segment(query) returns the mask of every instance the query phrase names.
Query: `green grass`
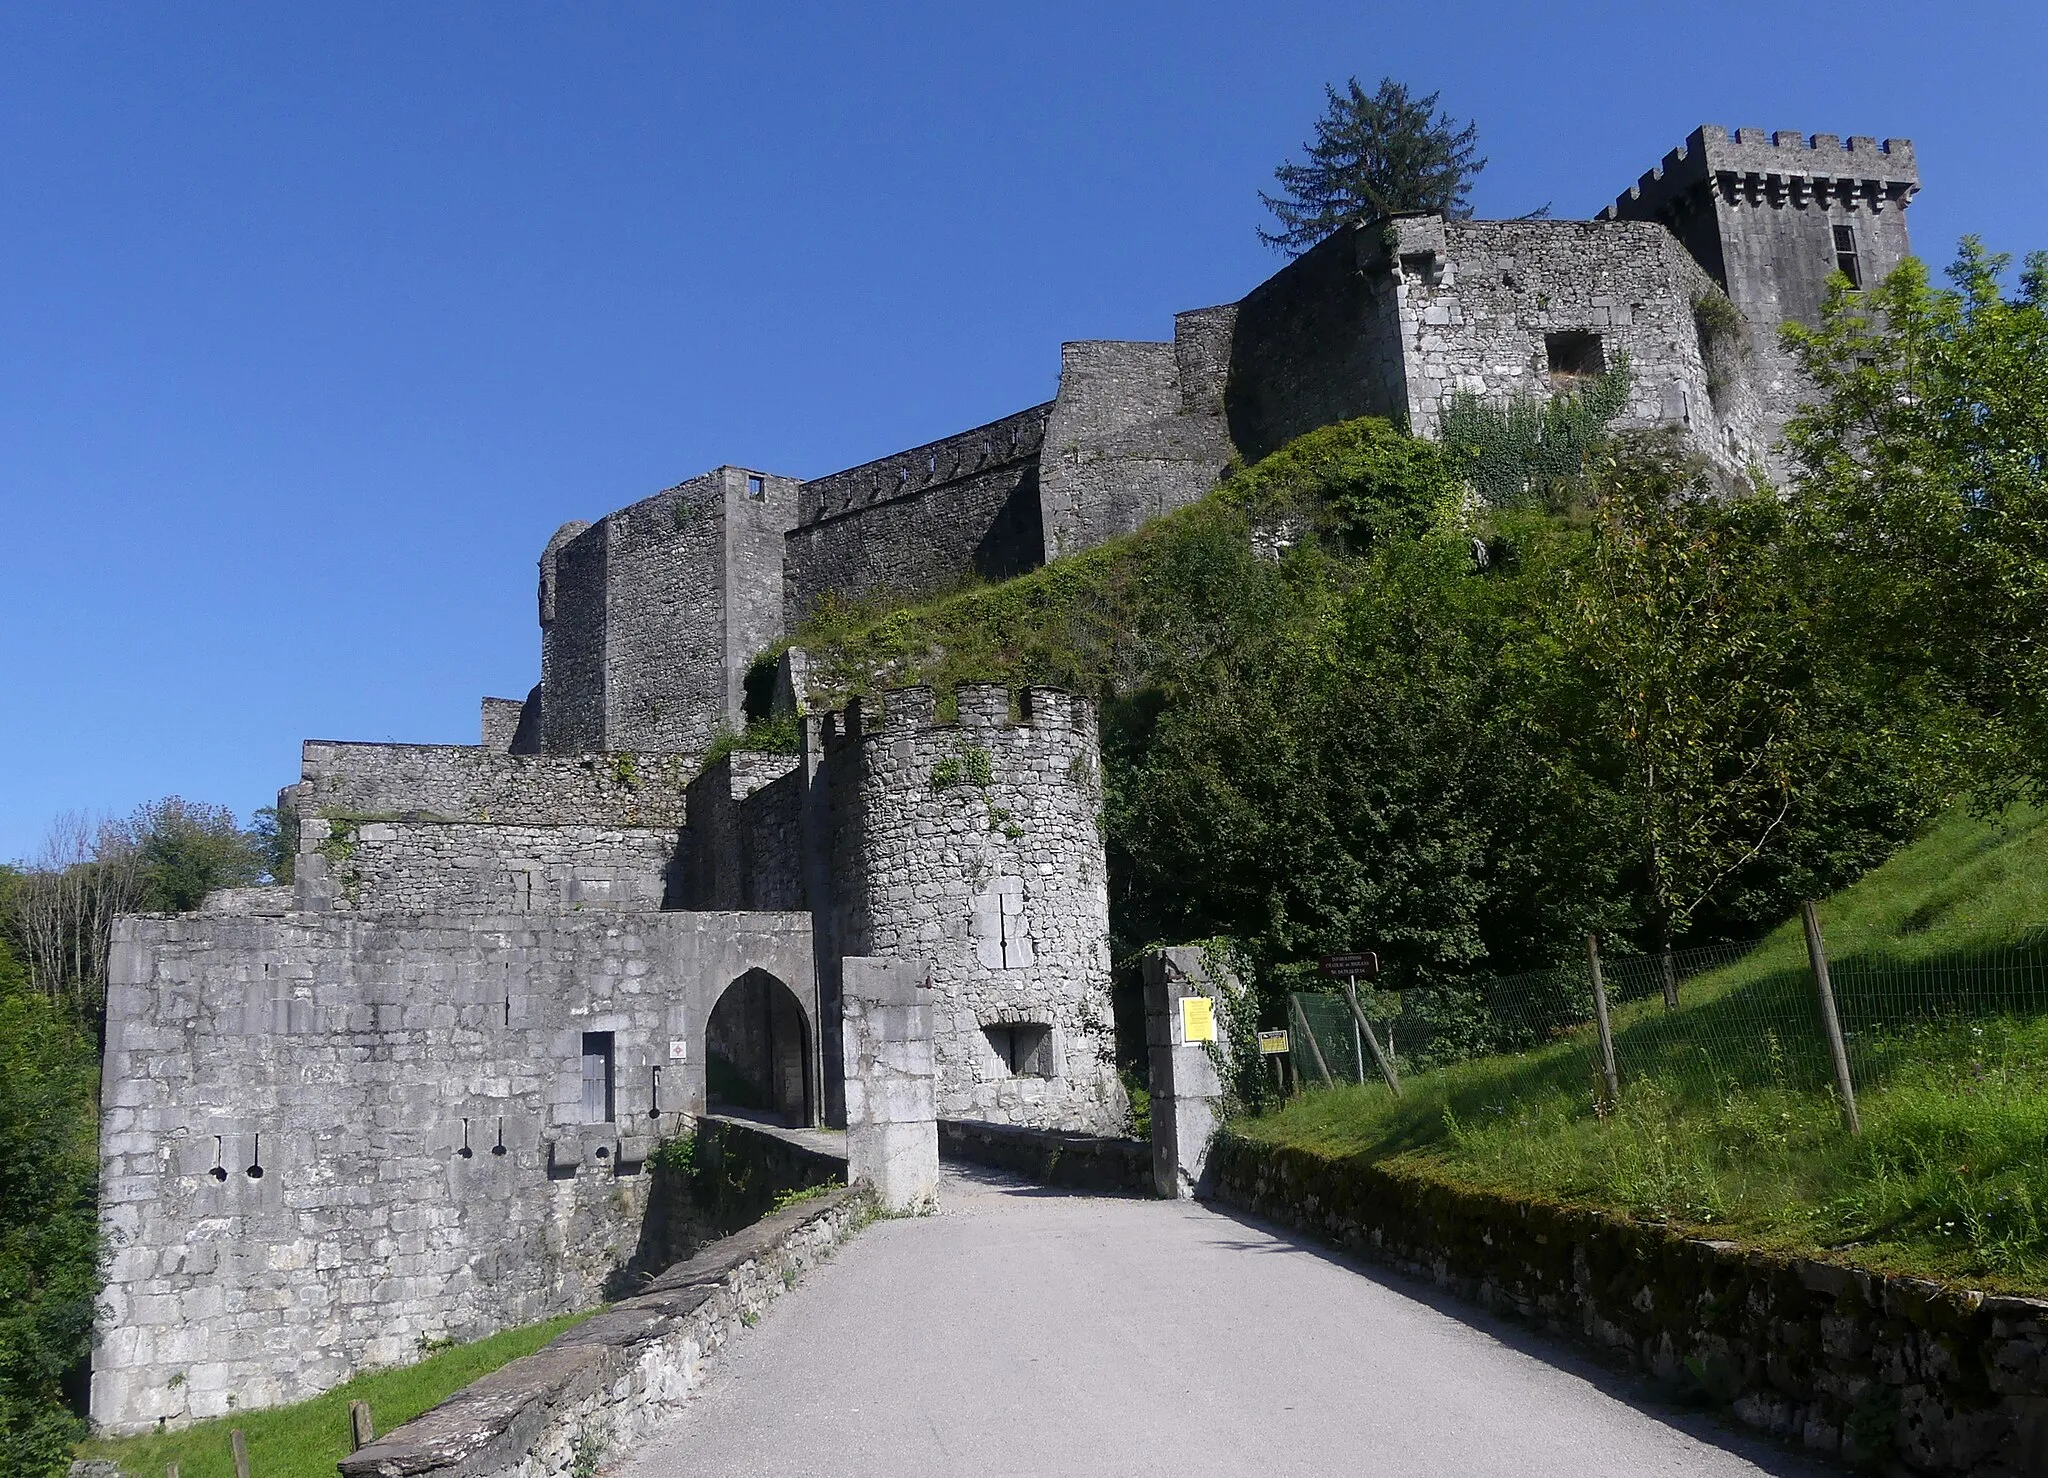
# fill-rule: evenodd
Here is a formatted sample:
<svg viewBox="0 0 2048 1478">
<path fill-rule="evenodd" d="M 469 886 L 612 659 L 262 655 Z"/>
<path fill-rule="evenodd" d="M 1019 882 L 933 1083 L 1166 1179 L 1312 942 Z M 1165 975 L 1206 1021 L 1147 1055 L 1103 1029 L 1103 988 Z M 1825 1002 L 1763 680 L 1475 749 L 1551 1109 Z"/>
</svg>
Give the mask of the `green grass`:
<svg viewBox="0 0 2048 1478">
<path fill-rule="evenodd" d="M 1683 981 L 1681 1010 L 1668 1012 L 1653 993 L 1614 1013 L 1623 1089 L 1617 1105 L 1603 1104 L 1590 1028 L 1566 1032 L 1524 1052 L 1480 1058 L 1408 1077 L 1399 1101 L 1377 1084 L 1310 1091 L 1271 1114 L 1232 1125 L 1245 1138 L 1371 1161 L 1480 1187 L 1612 1210 L 1786 1249 L 1839 1255 L 1870 1266 L 2031 1292 L 2048 1288 L 2048 957 L 2039 932 L 2048 919 L 2048 813 L 2021 807 L 1992 822 L 1957 812 L 1820 910 L 1854 1064 L 1864 1135 L 1846 1134 L 1819 1026 L 1801 926 L 1792 920 L 1740 959 Z"/>
<path fill-rule="evenodd" d="M 334 1478 L 335 1464 L 349 1453 L 348 1406 L 353 1399 L 368 1401 L 378 1433 L 385 1433 L 428 1410 L 474 1380 L 542 1347 L 558 1334 L 591 1316 L 587 1311 L 508 1331 L 473 1342 L 437 1350 L 413 1365 L 368 1373 L 318 1397 L 290 1406 L 240 1413 L 170 1432 L 130 1438 L 88 1440 L 77 1450 L 79 1458 L 113 1458 L 130 1478 L 159 1478 L 167 1463 L 178 1463 L 181 1478 L 233 1478 L 229 1432 L 238 1427 L 245 1435 L 253 1478 Z"/>
</svg>

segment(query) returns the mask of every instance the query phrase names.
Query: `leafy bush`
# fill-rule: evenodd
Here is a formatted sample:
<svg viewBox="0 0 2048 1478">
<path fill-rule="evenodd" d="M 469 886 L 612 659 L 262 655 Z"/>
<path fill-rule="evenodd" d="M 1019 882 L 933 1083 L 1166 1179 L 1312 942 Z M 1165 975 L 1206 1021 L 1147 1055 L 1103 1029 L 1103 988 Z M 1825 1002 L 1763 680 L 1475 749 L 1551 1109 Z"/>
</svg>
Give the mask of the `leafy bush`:
<svg viewBox="0 0 2048 1478">
<path fill-rule="evenodd" d="M 30 989 L 6 945 L 0 942 L 0 1472 L 29 1475 L 61 1472 L 84 1427 L 63 1402 L 63 1378 L 88 1354 L 98 1279 L 96 1072 L 92 1042 L 55 1006 Z"/>
</svg>

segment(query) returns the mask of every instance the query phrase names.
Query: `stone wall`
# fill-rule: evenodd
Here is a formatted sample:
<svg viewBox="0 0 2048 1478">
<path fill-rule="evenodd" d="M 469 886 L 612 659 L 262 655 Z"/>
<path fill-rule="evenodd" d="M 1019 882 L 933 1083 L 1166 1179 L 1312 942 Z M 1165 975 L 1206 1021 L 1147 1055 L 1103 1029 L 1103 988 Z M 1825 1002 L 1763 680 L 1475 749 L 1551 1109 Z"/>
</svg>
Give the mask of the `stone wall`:
<svg viewBox="0 0 2048 1478">
<path fill-rule="evenodd" d="M 683 854 L 681 906 L 694 909 L 795 909 L 808 907 L 801 872 L 802 778 L 794 774 L 800 763 L 799 755 L 733 751 L 713 762 L 691 784 L 688 794 L 691 822 Z"/>
<path fill-rule="evenodd" d="M 568 525 L 542 558 L 543 746 L 554 755 L 604 749 L 702 754 L 721 728 L 739 726 L 746 664 L 781 632 L 782 539 L 797 517 L 798 485 L 795 480 L 727 465 L 642 500 L 572 534 Z"/>
<path fill-rule="evenodd" d="M 1402 231 L 1400 286 L 1412 425 L 1420 434 L 1436 435 L 1440 414 L 1455 393 L 1470 392 L 1492 401 L 1547 396 L 1562 383 L 1552 372 L 1549 346 L 1564 334 L 1598 341 L 1601 366 L 1611 368 L 1626 356 L 1633 380 L 1629 403 L 1614 423 L 1617 428 L 1674 427 L 1686 432 L 1700 450 L 1737 475 L 1765 449 L 1762 438 L 1742 409 L 1748 402 L 1711 386 L 1694 306 L 1716 287 L 1667 230 L 1649 223 L 1549 221 L 1431 223 Z M 1440 231 L 1441 255 L 1432 239 Z"/>
<path fill-rule="evenodd" d="M 1458 1188 L 1412 1174 L 1224 1137 L 1212 1153 L 1217 1199 L 1442 1286 L 1468 1299 L 1626 1358 L 1688 1395 L 1722 1405 L 1742 1422 L 1797 1444 L 1875 1468 L 1930 1474 L 2035 1474 L 2048 1467 L 2048 1300 L 1993 1296 L 1680 1234 L 1606 1215 Z"/>
<path fill-rule="evenodd" d="M 686 787 L 694 769 L 683 756 L 646 753 L 559 755 L 511 755 L 469 746 L 374 744 L 310 740 L 302 748 L 302 780 L 295 799 L 302 816 L 368 819 L 432 819 L 543 826 L 677 827 L 686 821 Z"/>
<path fill-rule="evenodd" d="M 857 1188 L 794 1205 L 710 1246 L 658 1277 L 644 1290 L 559 1336 L 543 1349 L 494 1372 L 339 1462 L 342 1478 L 539 1478 L 588 1474 L 608 1459 L 631 1452 L 639 1442 L 677 1414 L 703 1378 L 706 1359 L 756 1321 L 763 1307 L 830 1255 L 873 1216 L 873 1201 Z"/>
<path fill-rule="evenodd" d="M 1063 344 L 1060 384 L 1047 429 L 1039 482 L 1046 559 L 1075 553 L 1129 532 L 1210 492 L 1233 453 L 1222 412 L 1223 385 L 1234 304 L 1177 315 L 1173 343 L 1091 341 Z"/>
<path fill-rule="evenodd" d="M 1779 348 L 1778 329 L 1787 322 L 1817 323 L 1828 277 L 1837 267 L 1836 227 L 1851 233 L 1863 285 L 1873 286 L 1911 254 L 1905 210 L 1920 186 L 1915 153 L 1910 140 L 1816 135 L 1703 126 L 1601 214 L 1608 219 L 1656 221 L 1669 229 L 1750 321 L 1760 394 L 1767 412 L 1765 439 L 1773 438 L 1806 386 L 1792 362 Z"/>
<path fill-rule="evenodd" d="M 481 699 L 481 748 L 502 753 L 511 752 L 524 715 L 525 700 L 488 697 Z"/>
<path fill-rule="evenodd" d="M 1128 1107 L 1114 1068 L 1098 745 L 1093 705 L 1052 689 L 1027 689 L 1018 721 L 1010 720 L 1012 695 L 1000 686 L 961 685 L 957 724 L 934 723 L 934 695 L 928 687 L 893 691 L 879 727 L 870 731 L 856 702 L 828 736 L 826 755 L 832 807 L 832 935 L 837 953 L 930 962 L 933 989 L 940 1116 L 1107 1132 L 1122 1130 Z"/>
<path fill-rule="evenodd" d="M 1369 415 L 1405 422 L 1408 409 L 1398 287 L 1391 273 L 1385 223 L 1375 222 L 1340 229 L 1253 290 L 1239 305 L 1230 351 L 1228 422 L 1230 437 L 1249 463 L 1268 455 L 1294 438 L 1325 425 Z"/>
<path fill-rule="evenodd" d="M 102 1117 L 102 1206 L 112 1254 L 93 1380 L 94 1419 L 116 1433 L 303 1399 L 370 1367 L 410 1359 L 423 1339 L 469 1338 L 594 1303 L 634 1248 L 647 1179 L 635 1172 L 657 1139 L 704 1109 L 704 1030 L 719 995 L 749 971 L 765 971 L 792 987 L 815 1043 L 816 1005 L 809 918 L 799 914 L 582 913 L 548 916 L 195 915 L 121 919 L 111 961 Z M 585 1053 L 599 1050 L 593 1091 Z"/>
<path fill-rule="evenodd" d="M 356 820 L 301 819 L 301 851 L 295 879 L 298 908 L 376 912 L 569 912 L 584 908 L 658 910 L 673 892 L 681 832 L 676 828 L 630 828 Z"/>
<path fill-rule="evenodd" d="M 1582 382 L 1558 366 L 1572 344 L 1597 343 L 1593 368 L 1612 368 L 1626 355 L 1633 376 L 1630 402 L 1615 423 L 1620 428 L 1676 427 L 1725 472 L 1739 476 L 1768 444 L 1747 354 L 1731 349 L 1711 373 L 1694 306 L 1716 286 L 1666 229 L 1645 223 L 1610 221 L 1449 222 L 1432 214 L 1363 223 L 1334 234 L 1256 290 L 1240 306 L 1232 350 L 1229 425 L 1246 458 L 1254 459 L 1317 427 L 1360 415 L 1386 416 L 1432 437 L 1452 396 L 1466 392 L 1493 402 L 1539 399 Z"/>
<path fill-rule="evenodd" d="M 542 748 L 550 754 L 567 754 L 604 749 L 607 712 L 606 655 L 607 622 L 608 530 L 577 521 L 565 524 L 552 537 L 540 560 L 539 602 L 541 633 Z"/>
<path fill-rule="evenodd" d="M 940 1155 L 946 1160 L 1003 1170 L 1043 1184 L 1103 1194 L 1153 1195 L 1152 1151 L 1148 1142 L 1121 1137 L 1092 1135 L 1022 1126 L 947 1119 L 938 1124 Z"/>
<path fill-rule="evenodd" d="M 1050 405 L 1039 405 L 987 425 L 802 484 L 800 520 L 784 541 L 779 615 L 784 629 L 793 630 L 827 592 L 852 601 L 887 593 L 906 600 L 949 588 L 971 575 L 999 581 L 1038 566 L 1044 554 L 1039 517 L 1039 461 Z"/>
</svg>

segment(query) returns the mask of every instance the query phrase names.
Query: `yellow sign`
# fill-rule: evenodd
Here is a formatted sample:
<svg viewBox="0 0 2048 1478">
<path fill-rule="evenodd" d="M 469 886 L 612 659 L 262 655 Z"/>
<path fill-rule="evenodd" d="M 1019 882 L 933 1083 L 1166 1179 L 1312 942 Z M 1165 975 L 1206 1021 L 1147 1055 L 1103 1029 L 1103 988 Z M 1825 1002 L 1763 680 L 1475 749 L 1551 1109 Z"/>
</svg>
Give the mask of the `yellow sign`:
<svg viewBox="0 0 2048 1478">
<path fill-rule="evenodd" d="M 1187 1043 L 1212 1042 L 1216 1040 L 1215 1022 L 1212 1000 L 1203 996 L 1188 996 L 1181 999 L 1183 1041 Z"/>
<path fill-rule="evenodd" d="M 1262 1031 L 1258 1034 L 1259 1046 L 1262 1055 L 1279 1055 L 1289 1053 L 1289 1038 L 1286 1030 Z"/>
</svg>

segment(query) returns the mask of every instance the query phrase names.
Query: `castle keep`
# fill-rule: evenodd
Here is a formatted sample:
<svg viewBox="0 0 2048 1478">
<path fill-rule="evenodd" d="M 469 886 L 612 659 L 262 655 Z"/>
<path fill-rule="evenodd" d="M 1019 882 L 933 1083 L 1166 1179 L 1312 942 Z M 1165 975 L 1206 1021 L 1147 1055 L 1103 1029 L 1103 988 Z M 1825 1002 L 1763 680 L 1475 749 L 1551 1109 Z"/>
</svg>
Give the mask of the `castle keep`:
<svg viewBox="0 0 2048 1478">
<path fill-rule="evenodd" d="M 717 1105 L 809 1125 L 845 1119 L 840 991 L 850 959 L 902 960 L 929 980 L 940 1115 L 1118 1134 L 1128 1110 L 1113 1060 L 1097 717 L 1088 700 L 1056 690 L 963 686 L 941 721 L 938 694 L 911 688 L 825 712 L 813 707 L 800 649 L 783 655 L 771 701 L 797 721 L 797 753 L 708 752 L 769 695 L 747 692 L 749 669 L 822 599 L 916 598 L 974 576 L 999 580 L 1130 531 L 1207 493 L 1234 456 L 1251 462 L 1319 425 L 1376 414 L 1432 436 L 1452 398 L 1546 395 L 1627 361 L 1632 385 L 1622 427 L 1672 427 L 1730 477 L 1765 464 L 1800 386 L 1775 344 L 1782 323 L 1815 318 L 1829 273 L 1873 283 L 1908 254 L 1904 212 L 1919 182 L 1909 143 L 1701 128 L 1596 220 L 1483 222 L 1406 215 L 1343 228 L 1235 303 L 1177 314 L 1170 341 L 1067 343 L 1054 398 L 983 426 L 812 481 L 726 466 L 550 538 L 539 563 L 540 680 L 524 699 L 484 699 L 479 746 L 306 743 L 289 799 L 301 819 L 295 883 L 214 895 L 200 913 L 120 919 L 112 958 L 104 1080 L 103 1203 L 114 1249 L 93 1379 L 94 1419 L 117 1432 L 298 1399 L 443 1337 L 466 1338 L 595 1302 L 636 1248 L 654 1147 Z"/>
</svg>

